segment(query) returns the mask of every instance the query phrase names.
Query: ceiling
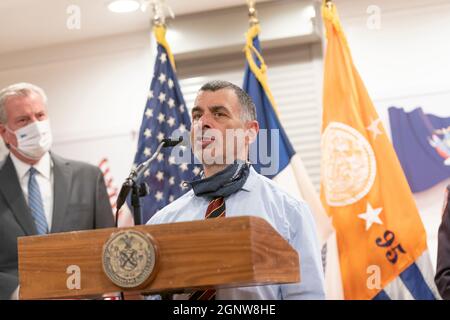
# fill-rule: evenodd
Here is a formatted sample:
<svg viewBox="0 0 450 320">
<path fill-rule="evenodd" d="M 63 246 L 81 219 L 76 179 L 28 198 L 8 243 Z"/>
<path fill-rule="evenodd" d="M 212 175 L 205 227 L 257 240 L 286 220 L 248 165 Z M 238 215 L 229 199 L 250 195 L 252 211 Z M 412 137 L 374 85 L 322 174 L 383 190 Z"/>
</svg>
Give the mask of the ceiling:
<svg viewBox="0 0 450 320">
<path fill-rule="evenodd" d="M 27 49 L 83 40 L 99 37 L 142 30 L 149 28 L 150 12 L 137 11 L 125 14 L 111 13 L 106 6 L 109 0 L 0 0 L 0 53 L 19 51 Z M 246 5 L 246 0 L 228 0 L 224 1 L 200 0 L 165 0 L 176 16 L 242 5 Z M 67 22 L 73 13 L 70 9 L 73 4 L 80 10 L 80 29 L 71 29 L 67 28 Z M 271 0 L 258 0 L 262 2 Z"/>
</svg>

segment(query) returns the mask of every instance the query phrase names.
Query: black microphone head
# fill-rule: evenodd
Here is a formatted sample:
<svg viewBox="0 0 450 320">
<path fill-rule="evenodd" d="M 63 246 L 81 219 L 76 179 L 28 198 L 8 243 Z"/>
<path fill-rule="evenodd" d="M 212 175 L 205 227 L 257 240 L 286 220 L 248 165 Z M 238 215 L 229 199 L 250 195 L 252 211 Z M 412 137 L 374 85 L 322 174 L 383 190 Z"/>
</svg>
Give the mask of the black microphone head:
<svg viewBox="0 0 450 320">
<path fill-rule="evenodd" d="M 183 136 L 181 136 L 177 139 L 179 140 L 174 140 L 169 138 L 161 140 L 164 142 L 163 146 L 164 148 L 169 147 L 174 147 L 179 144 L 183 141 Z"/>
</svg>

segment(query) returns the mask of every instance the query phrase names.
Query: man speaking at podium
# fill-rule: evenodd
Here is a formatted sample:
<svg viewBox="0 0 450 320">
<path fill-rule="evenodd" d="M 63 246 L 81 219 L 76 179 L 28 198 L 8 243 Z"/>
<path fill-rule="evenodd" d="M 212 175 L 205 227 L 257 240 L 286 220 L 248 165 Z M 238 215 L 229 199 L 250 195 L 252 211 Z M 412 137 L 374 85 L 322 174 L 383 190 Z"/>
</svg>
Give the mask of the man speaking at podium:
<svg viewBox="0 0 450 320">
<path fill-rule="evenodd" d="M 261 217 L 268 221 L 299 253 L 300 261 L 301 282 L 294 284 L 272 285 L 197 291 L 182 298 L 191 300 L 232 299 L 321 299 L 325 298 L 323 273 L 315 225 L 308 205 L 291 197 L 269 179 L 257 173 L 247 161 L 249 154 L 249 145 L 254 141 L 259 130 L 255 106 L 248 94 L 236 85 L 225 81 L 212 81 L 202 86 L 198 93 L 192 113 L 192 125 L 191 140 L 193 152 L 203 165 L 204 171 L 203 178 L 189 183 L 192 189 L 181 197 L 158 212 L 151 218 L 148 224 L 157 224 L 225 217 L 231 217 L 249 215 Z M 215 243 L 211 243 L 211 250 L 214 250 Z"/>
<path fill-rule="evenodd" d="M 18 276 L 17 238 L 22 236 L 39 235 L 50 233 L 91 229 L 114 226 L 112 212 L 101 170 L 88 164 L 63 159 L 50 152 L 52 137 L 47 112 L 47 99 L 43 90 L 36 86 L 25 83 L 19 83 L 8 87 L 0 91 L 0 133 L 10 153 L 0 165 L 0 299 L 17 298 Z"/>
</svg>

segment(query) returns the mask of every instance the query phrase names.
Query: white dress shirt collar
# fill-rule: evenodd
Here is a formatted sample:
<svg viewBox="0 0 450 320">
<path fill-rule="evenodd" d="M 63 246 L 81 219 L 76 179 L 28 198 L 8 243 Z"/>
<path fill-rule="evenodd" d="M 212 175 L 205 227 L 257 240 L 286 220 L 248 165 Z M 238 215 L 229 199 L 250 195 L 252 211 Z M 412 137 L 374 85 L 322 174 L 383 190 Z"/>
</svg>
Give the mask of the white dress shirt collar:
<svg viewBox="0 0 450 320">
<path fill-rule="evenodd" d="M 51 175 L 51 170 L 52 164 L 51 157 L 48 151 L 33 167 L 44 177 L 50 181 Z M 31 165 L 27 164 L 20 160 L 12 153 L 10 153 L 11 159 L 15 167 L 19 180 L 25 177 L 29 170 Z"/>
<path fill-rule="evenodd" d="M 248 178 L 242 187 L 241 190 L 249 192 L 253 189 L 252 188 L 257 181 L 257 173 L 253 167 L 254 166 L 250 165 Z"/>
</svg>

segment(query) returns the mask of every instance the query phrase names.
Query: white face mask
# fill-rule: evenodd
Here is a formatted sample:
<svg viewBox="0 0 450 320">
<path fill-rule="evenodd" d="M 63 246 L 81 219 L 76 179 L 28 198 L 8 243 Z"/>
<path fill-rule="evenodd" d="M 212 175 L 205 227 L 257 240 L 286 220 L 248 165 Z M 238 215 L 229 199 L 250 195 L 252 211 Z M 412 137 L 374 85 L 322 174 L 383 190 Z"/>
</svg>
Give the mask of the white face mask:
<svg viewBox="0 0 450 320">
<path fill-rule="evenodd" d="M 16 149 L 19 153 L 28 158 L 36 160 L 40 159 L 45 153 L 49 151 L 52 143 L 52 137 L 49 120 L 42 121 L 37 121 L 15 131 L 15 132 L 7 128 L 7 130 L 16 135 L 18 146 L 16 147 L 10 144 L 10 147 Z"/>
</svg>

